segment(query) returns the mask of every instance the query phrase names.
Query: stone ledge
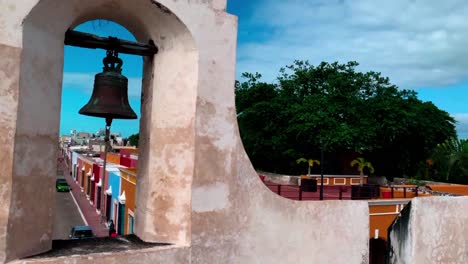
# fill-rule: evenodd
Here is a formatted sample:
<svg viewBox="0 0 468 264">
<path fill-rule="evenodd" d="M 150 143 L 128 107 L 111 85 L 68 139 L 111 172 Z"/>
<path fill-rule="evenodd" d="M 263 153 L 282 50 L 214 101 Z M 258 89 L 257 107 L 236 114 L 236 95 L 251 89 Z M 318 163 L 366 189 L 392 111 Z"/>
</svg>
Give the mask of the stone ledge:
<svg viewBox="0 0 468 264">
<path fill-rule="evenodd" d="M 133 235 L 113 238 L 101 238 L 81 240 L 57 240 L 53 241 L 52 250 L 45 253 L 27 258 L 13 261 L 8 263 L 69 263 L 72 259 L 74 263 L 101 263 L 113 260 L 119 260 L 119 263 L 135 263 L 135 258 L 147 259 L 142 263 L 161 260 L 167 257 L 172 258 L 168 254 L 177 259 L 182 258 L 188 258 L 189 248 L 161 243 L 148 243 L 141 240 L 137 237 Z M 179 253 L 181 251 L 186 251 L 187 254 Z M 158 262 L 150 262 L 153 263 L 160 263 Z"/>
</svg>

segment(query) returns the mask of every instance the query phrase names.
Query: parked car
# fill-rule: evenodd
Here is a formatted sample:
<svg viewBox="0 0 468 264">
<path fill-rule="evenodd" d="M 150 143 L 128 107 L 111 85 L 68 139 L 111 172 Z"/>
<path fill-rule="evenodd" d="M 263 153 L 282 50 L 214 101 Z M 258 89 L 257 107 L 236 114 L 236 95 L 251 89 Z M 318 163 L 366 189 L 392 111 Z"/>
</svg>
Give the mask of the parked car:
<svg viewBox="0 0 468 264">
<path fill-rule="evenodd" d="M 66 179 L 62 178 L 58 178 L 56 181 L 56 190 L 59 192 L 67 192 L 71 190 L 70 187 L 67 182 Z"/>
<path fill-rule="evenodd" d="M 94 238 L 94 235 L 92 229 L 88 226 L 75 226 L 73 227 L 72 228 L 69 237 L 71 239 L 81 239 Z"/>
</svg>

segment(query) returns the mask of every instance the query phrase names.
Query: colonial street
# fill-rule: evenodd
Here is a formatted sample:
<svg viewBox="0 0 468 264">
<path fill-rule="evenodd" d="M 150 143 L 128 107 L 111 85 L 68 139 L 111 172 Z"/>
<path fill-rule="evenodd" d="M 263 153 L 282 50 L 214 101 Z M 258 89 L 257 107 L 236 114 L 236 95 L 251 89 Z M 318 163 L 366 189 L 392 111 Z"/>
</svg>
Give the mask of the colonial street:
<svg viewBox="0 0 468 264">
<path fill-rule="evenodd" d="M 75 202 L 70 190 L 70 192 L 56 192 L 55 199 L 55 213 L 53 229 L 53 239 L 68 239 L 69 234 L 72 227 L 78 225 L 86 225 Z M 62 170 L 58 170 L 57 177 L 61 178 L 65 177 Z"/>
</svg>

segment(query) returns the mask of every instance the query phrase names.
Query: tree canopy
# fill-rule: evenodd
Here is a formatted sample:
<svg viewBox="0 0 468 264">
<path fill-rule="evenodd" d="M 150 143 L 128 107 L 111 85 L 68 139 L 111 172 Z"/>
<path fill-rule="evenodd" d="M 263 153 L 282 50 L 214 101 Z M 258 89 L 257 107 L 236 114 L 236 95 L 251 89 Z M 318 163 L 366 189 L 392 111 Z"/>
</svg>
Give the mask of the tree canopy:
<svg viewBox="0 0 468 264">
<path fill-rule="evenodd" d="M 444 181 L 457 183 L 468 184 L 468 140 L 461 140 L 453 138 L 437 145 L 432 154 L 430 159 L 426 160 L 427 174 L 425 178 L 427 178 L 439 181 Z"/>
<path fill-rule="evenodd" d="M 133 146 L 138 147 L 139 141 L 139 133 L 135 134 L 131 134 L 133 135 L 129 136 L 128 140 L 130 145 Z"/>
<path fill-rule="evenodd" d="M 439 109 L 432 103 L 419 100 L 415 91 L 402 89 L 391 83 L 389 79 L 374 71 L 360 72 L 356 70 L 358 63 L 353 61 L 345 64 L 323 62 L 316 66 L 312 65 L 306 61 L 295 61 L 293 64 L 281 69 L 277 81 L 273 83 L 262 82 L 260 74 L 244 73 L 242 81 L 236 82 L 236 104 L 241 135 L 246 150 L 254 166 L 259 169 L 285 173 L 298 173 L 301 168 L 294 162 L 301 157 L 319 158 L 321 147 L 326 152 L 325 173 L 346 173 L 357 172 L 348 165 L 357 157 L 364 157 L 374 165 L 376 175 L 392 176 L 413 176 L 417 171 L 417 164 L 426 160 L 437 145 L 452 137 L 456 137 L 455 120 L 446 112 Z"/>
</svg>

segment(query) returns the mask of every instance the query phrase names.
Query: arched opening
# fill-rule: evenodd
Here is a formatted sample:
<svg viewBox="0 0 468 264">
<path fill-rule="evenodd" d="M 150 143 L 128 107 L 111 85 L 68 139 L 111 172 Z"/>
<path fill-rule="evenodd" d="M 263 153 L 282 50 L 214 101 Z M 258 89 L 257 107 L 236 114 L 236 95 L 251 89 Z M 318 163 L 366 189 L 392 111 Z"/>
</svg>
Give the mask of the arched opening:
<svg viewBox="0 0 468 264">
<path fill-rule="evenodd" d="M 189 30 L 173 12 L 155 1 L 109 1 L 64 1 L 42 0 L 32 10 L 24 21 L 22 58 L 20 72 L 18 115 L 14 149 L 12 197 L 9 220 L 7 259 L 28 256 L 47 251 L 51 247 L 55 184 L 57 145 L 60 118 L 64 36 L 67 30 L 90 20 L 105 19 L 119 23 L 132 32 L 138 41 L 147 43 L 151 38 L 161 50 L 152 60 L 144 59 L 143 68 L 140 133 L 140 154 L 138 166 L 139 170 L 135 206 L 135 234 L 145 241 L 186 245 L 190 244 L 190 190 L 194 169 L 194 127 L 198 74 L 198 51 Z"/>
<path fill-rule="evenodd" d="M 113 235 L 126 235 L 134 233 L 135 192 L 137 177 L 138 150 L 135 142 L 131 142 L 135 148 L 127 145 L 129 136 L 139 133 L 139 125 L 141 113 L 141 81 L 143 65 L 143 56 L 122 53 L 116 55 L 123 61 L 122 74 L 128 81 L 128 98 L 130 106 L 136 113 L 138 119 L 116 119 L 111 122 L 108 159 L 104 159 L 105 145 L 105 119 L 78 114 L 79 110 L 87 104 L 93 91 L 93 83 L 96 74 L 103 71 L 103 58 L 107 56 L 107 49 L 93 49 L 70 45 L 65 45 L 60 130 L 60 152 L 58 164 L 55 200 L 55 212 L 52 239 L 56 240 L 86 238 L 87 236 L 102 237 Z M 97 37 L 106 38 L 110 36 L 135 44 L 136 38 L 124 27 L 114 22 L 103 20 L 92 20 L 79 25 L 69 32 L 67 43 L 71 42 L 70 32 L 91 34 Z M 124 205 L 119 197 L 127 192 L 127 206 L 114 208 L 113 204 Z M 128 177 L 121 177 L 121 169 L 129 168 L 132 173 L 123 173 Z M 106 170 L 102 169 L 106 162 Z"/>
</svg>

